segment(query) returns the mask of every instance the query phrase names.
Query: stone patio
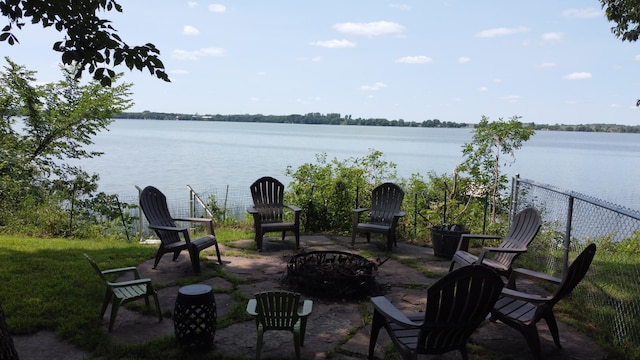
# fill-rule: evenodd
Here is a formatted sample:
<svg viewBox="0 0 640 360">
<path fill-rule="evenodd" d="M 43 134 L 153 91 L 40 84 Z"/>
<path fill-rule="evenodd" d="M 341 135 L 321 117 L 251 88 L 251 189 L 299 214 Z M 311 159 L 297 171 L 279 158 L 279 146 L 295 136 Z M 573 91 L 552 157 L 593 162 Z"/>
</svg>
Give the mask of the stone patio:
<svg viewBox="0 0 640 360">
<path fill-rule="evenodd" d="M 359 301 L 326 300 L 314 298 L 313 311 L 308 321 L 307 333 L 301 354 L 304 359 L 366 359 L 368 350 L 369 328 L 362 315 L 373 310 L 367 299 Z M 386 296 L 399 308 L 406 312 L 418 312 L 424 309 L 424 289 L 448 271 L 449 261 L 434 256 L 431 248 L 400 243 L 394 248 L 393 257 L 379 267 L 377 280 L 384 290 Z M 291 249 L 292 239 L 288 238 L 285 243 L 271 238 L 265 238 L 264 251 L 247 256 L 225 256 L 229 248 L 222 246 L 223 272 L 241 280 L 237 288 L 248 300 L 258 291 L 283 288 L 281 280 L 285 274 L 287 261 L 294 253 Z M 500 323 L 487 322 L 472 335 L 469 345 L 471 359 L 531 359 L 527 344 L 520 333 Z M 110 337 L 114 343 L 142 343 L 156 338 L 174 335 L 173 320 L 167 317 L 160 323 L 154 315 L 146 316 L 126 309 L 120 310 Z M 152 258 L 138 266 L 141 276 L 151 278 L 158 290 L 163 313 L 172 313 L 179 286 L 169 286 L 179 279 L 193 275 L 187 253 L 183 252 L 175 263 L 167 254 L 154 271 Z M 560 335 L 564 350 L 557 350 L 545 323 L 540 323 L 539 328 L 544 359 L 602 359 L 607 356 L 592 340 L 565 324 L 559 323 Z M 56 339 L 51 333 L 43 332 L 32 335 L 13 337 L 21 360 L 41 359 L 44 353 L 50 359 L 83 359 L 87 354 Z M 255 356 L 256 334 L 254 321 L 245 321 L 217 329 L 212 352 L 251 359 Z M 261 358 L 286 359 L 295 357 L 291 333 L 270 331 L 265 334 Z M 224 317 L 234 302 L 229 294 L 234 288 L 233 283 L 215 276 L 214 270 L 203 265 L 203 273 L 213 275 L 203 282 L 214 288 L 218 319 Z M 308 251 L 317 250 L 350 251 L 350 238 L 318 236 L 302 236 L 301 248 Z M 358 238 L 356 249 L 380 259 L 385 260 L 384 241 L 375 239 L 370 243 Z M 383 349 L 390 339 L 382 329 L 375 354 L 378 359 L 384 358 Z M 234 248 L 252 248 L 253 240 L 240 240 L 233 243 Z M 461 359 L 459 352 L 451 352 L 431 359 Z M 106 314 L 101 327 L 107 332 L 108 320 Z M 213 253 L 205 252 L 211 261 L 216 261 Z M 402 259 L 413 262 L 411 267 L 403 264 Z M 423 268 L 423 272 L 417 271 L 415 267 Z"/>
</svg>

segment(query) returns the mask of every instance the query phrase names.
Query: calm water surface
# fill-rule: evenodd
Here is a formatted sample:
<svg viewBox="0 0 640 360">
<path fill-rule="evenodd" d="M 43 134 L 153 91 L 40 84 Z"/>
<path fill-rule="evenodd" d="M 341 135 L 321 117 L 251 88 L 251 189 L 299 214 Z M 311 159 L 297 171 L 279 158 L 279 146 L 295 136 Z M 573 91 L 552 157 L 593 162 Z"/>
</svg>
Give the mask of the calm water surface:
<svg viewBox="0 0 640 360">
<path fill-rule="evenodd" d="M 448 174 L 462 161 L 461 146 L 471 140 L 472 131 L 468 129 L 397 128 L 349 126 L 243 123 L 142 120 L 116 120 L 109 127 L 110 131 L 99 134 L 92 149 L 105 152 L 101 157 L 83 161 L 84 170 L 100 174 L 100 191 L 134 197 L 137 193 L 135 186 L 154 185 L 166 192 L 185 191 L 187 183 L 197 189 L 228 186 L 234 189 L 243 189 L 260 176 L 269 175 L 288 181 L 284 174 L 290 164 L 294 169 L 305 163 L 316 163 L 316 154 L 326 153 L 329 159 L 342 159 L 366 156 L 373 149 L 382 151 L 385 160 L 396 163 L 399 176 L 407 178 L 414 173 L 425 175 L 428 171 Z M 583 133 L 539 131 L 516 154 L 516 162 L 503 171 L 510 176 L 519 173 L 521 177 L 575 191 L 635 209 L 640 209 L 640 191 L 636 181 L 640 176 L 640 134 Z"/>
</svg>

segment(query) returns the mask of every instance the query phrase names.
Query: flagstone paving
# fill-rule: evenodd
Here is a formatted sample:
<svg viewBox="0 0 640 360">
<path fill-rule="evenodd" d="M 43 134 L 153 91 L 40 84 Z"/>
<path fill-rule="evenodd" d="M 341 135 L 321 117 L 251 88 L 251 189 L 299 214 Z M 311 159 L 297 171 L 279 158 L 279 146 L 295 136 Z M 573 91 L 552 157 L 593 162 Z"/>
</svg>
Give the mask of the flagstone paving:
<svg viewBox="0 0 640 360">
<path fill-rule="evenodd" d="M 302 357 L 306 359 L 367 359 L 369 337 L 369 326 L 363 314 L 371 313 L 372 308 L 367 298 L 359 301 L 313 299 L 313 311 L 309 319 Z M 385 295 L 399 308 L 406 312 L 421 312 L 426 302 L 424 296 L 425 289 L 448 271 L 449 261 L 435 257 L 431 248 L 401 243 L 394 249 L 392 258 L 387 259 L 382 240 L 367 243 L 365 239 L 357 239 L 356 248 L 376 257 L 368 259 L 377 262 L 386 260 L 378 269 L 377 281 Z M 203 274 L 212 276 L 201 282 L 214 288 L 218 320 L 224 317 L 232 307 L 234 301 L 230 293 L 234 290 L 240 291 L 248 300 L 258 291 L 287 288 L 281 280 L 285 277 L 287 260 L 295 253 L 290 249 L 291 242 L 288 237 L 286 242 L 266 239 L 263 252 L 251 252 L 252 256 L 224 256 L 229 247 L 221 247 L 224 273 L 240 280 L 236 287 L 229 281 L 216 276 L 212 267 L 203 266 Z M 503 359 L 531 359 L 526 342 L 518 332 L 500 323 L 485 322 L 470 339 L 471 359 L 491 359 L 499 356 Z M 161 323 L 154 315 L 143 315 L 125 308 L 120 310 L 112 332 L 108 334 L 112 342 L 126 344 L 141 343 L 159 338 L 174 336 L 173 320 L 167 315 Z M 153 259 L 138 265 L 141 276 L 151 278 L 157 288 L 163 313 L 170 315 L 173 311 L 179 286 L 172 286 L 176 281 L 193 275 L 187 253 L 183 252 L 174 263 L 169 255 L 163 258 L 156 269 L 152 269 Z M 547 359 L 603 359 L 607 356 L 591 339 L 567 325 L 559 322 L 563 350 L 556 349 L 545 323 L 539 325 L 543 357 Z M 58 340 L 51 332 L 42 331 L 28 336 L 14 336 L 14 343 L 22 360 L 41 359 L 45 353 L 48 359 L 84 359 L 87 353 Z M 216 330 L 212 352 L 249 358 L 255 357 L 256 336 L 255 321 L 244 321 Z M 277 359 L 295 358 L 292 335 L 287 332 L 265 332 L 262 357 Z M 305 251 L 324 250 L 352 251 L 349 237 L 330 238 L 325 236 L 302 236 L 300 245 Z M 375 352 L 375 358 L 383 359 L 385 346 L 390 340 L 382 329 Z M 233 243 L 233 247 L 252 249 L 252 240 L 240 240 Z M 431 359 L 461 359 L 460 353 L 452 352 Z M 107 332 L 108 316 L 104 317 L 101 327 Z M 213 254 L 208 258 L 216 268 Z"/>
</svg>

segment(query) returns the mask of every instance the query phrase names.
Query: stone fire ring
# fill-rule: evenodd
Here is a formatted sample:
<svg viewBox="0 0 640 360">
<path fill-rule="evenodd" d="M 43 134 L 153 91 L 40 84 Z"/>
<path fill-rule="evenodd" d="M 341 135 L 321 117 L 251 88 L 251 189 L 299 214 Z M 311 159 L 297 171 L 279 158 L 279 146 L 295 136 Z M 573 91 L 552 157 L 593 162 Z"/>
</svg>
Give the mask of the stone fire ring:
<svg viewBox="0 0 640 360">
<path fill-rule="evenodd" d="M 359 255 L 340 251 L 314 251 L 301 253 L 293 256 L 289 261 L 285 279 L 292 288 L 304 294 L 327 298 L 359 298 L 370 294 L 376 287 L 375 277 L 377 273 L 378 265 Z"/>
</svg>

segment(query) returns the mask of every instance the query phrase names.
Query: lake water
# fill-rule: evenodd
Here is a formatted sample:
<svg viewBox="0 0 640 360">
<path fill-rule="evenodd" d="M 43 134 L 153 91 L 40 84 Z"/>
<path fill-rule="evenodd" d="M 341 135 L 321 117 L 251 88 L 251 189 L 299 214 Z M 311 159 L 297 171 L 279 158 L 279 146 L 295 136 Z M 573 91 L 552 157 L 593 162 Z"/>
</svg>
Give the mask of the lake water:
<svg viewBox="0 0 640 360">
<path fill-rule="evenodd" d="M 82 166 L 87 172 L 100 174 L 99 190 L 125 197 L 137 196 L 136 186 L 154 185 L 166 193 L 185 192 L 187 183 L 197 191 L 214 187 L 247 188 L 256 179 L 265 175 L 274 176 L 286 183 L 291 180 L 284 175 L 287 166 L 291 165 L 294 169 L 305 163 L 316 163 L 316 154 L 326 153 L 329 159 L 342 159 L 366 156 L 373 149 L 382 151 L 385 160 L 396 163 L 398 175 L 407 179 L 415 172 L 423 175 L 432 170 L 439 174 L 451 172 L 462 160 L 461 146 L 472 139 L 472 129 L 402 128 L 320 125 L 237 123 L 194 121 L 116 120 L 110 126 L 109 131 L 98 134 L 91 149 L 104 152 L 101 157 L 82 161 Z M 518 173 L 521 177 L 575 191 L 634 209 L 640 209 L 640 134 L 626 134 L 538 131 L 515 155 L 516 162 L 502 171 L 510 176 Z"/>
</svg>

